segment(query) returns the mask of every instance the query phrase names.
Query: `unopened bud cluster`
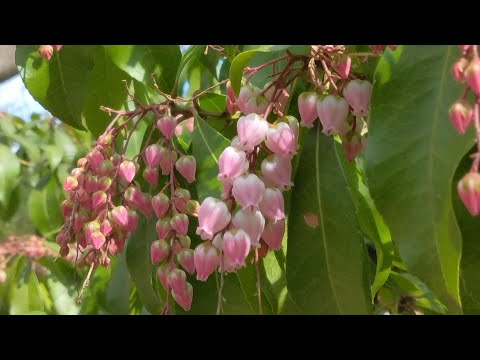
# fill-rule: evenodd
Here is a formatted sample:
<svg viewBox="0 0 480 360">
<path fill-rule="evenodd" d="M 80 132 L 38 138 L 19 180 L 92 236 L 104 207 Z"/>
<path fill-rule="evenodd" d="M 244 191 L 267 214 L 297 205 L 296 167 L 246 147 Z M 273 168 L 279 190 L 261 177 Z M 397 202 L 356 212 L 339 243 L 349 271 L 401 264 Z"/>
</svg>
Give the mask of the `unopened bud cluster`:
<svg viewBox="0 0 480 360">
<path fill-rule="evenodd" d="M 39 49 L 38 51 L 41 57 L 47 60 L 49 60 L 53 57 L 54 51 L 58 52 L 61 50 L 62 46 L 63 45 L 40 45 Z"/>
</svg>

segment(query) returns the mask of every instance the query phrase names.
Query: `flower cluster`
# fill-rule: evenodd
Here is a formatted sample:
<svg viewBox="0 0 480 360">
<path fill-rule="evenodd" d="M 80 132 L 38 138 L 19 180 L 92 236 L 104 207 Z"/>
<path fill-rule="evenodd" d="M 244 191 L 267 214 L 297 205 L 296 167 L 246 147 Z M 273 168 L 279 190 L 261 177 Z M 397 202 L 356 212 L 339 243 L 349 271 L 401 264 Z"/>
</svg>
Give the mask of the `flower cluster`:
<svg viewBox="0 0 480 360">
<path fill-rule="evenodd" d="M 39 50 L 38 50 L 41 57 L 47 60 L 49 60 L 52 58 L 54 51 L 55 51 L 59 52 L 61 49 L 63 45 L 40 45 Z"/>
<path fill-rule="evenodd" d="M 457 132 L 464 135 L 473 122 L 477 132 L 477 139 L 480 139 L 480 121 L 479 117 L 480 87 L 480 60 L 478 54 L 478 49 L 476 45 L 459 45 L 462 56 L 454 64 L 452 68 L 452 73 L 456 82 L 465 86 L 463 94 L 450 108 L 449 113 L 450 119 Z M 459 195 L 469 212 L 474 216 L 480 214 L 480 174 L 478 174 L 480 158 L 480 143 L 477 142 L 478 152 L 475 154 L 473 163 L 470 171 L 459 182 L 457 188 Z M 474 98 L 473 107 L 467 97 L 471 91 Z"/>
</svg>

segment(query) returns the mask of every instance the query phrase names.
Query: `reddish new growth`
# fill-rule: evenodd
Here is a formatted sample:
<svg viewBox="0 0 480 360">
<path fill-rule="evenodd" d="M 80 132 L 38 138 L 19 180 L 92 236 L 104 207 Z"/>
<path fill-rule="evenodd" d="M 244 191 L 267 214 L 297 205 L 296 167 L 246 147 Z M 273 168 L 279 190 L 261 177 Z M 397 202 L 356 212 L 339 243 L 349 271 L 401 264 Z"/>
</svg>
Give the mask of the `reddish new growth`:
<svg viewBox="0 0 480 360">
<path fill-rule="evenodd" d="M 462 55 L 453 66 L 452 73 L 454 78 L 457 83 L 464 85 L 464 91 L 460 98 L 451 106 L 449 111 L 450 119 L 457 132 L 464 135 L 473 122 L 476 131 L 477 145 L 477 152 L 472 155 L 473 161 L 471 169 L 459 182 L 457 189 L 460 197 L 470 213 L 474 216 L 480 214 L 480 176 L 479 172 L 480 154 L 480 62 L 477 45 L 458 45 Z M 471 92 L 473 96 L 473 101 L 469 101 L 467 97 Z"/>
<path fill-rule="evenodd" d="M 24 256 L 30 259 L 38 276 L 44 276 L 47 270 L 37 262 L 40 258 L 49 256 L 50 257 L 57 257 L 58 253 L 52 249 L 46 246 L 47 240 L 41 238 L 34 235 L 28 235 L 24 236 L 10 236 L 4 241 L 0 243 L 0 283 L 5 282 L 7 278 L 6 269 L 8 263 L 16 256 Z M 74 259 L 72 253 L 66 260 L 70 260 Z"/>
</svg>

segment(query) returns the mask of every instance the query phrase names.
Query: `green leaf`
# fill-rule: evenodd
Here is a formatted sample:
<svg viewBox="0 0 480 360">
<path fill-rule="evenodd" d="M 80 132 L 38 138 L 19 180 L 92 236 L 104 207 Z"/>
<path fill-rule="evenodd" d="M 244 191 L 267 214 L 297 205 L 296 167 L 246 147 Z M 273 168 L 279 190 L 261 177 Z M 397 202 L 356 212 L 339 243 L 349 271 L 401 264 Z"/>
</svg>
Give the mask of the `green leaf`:
<svg viewBox="0 0 480 360">
<path fill-rule="evenodd" d="M 178 45 L 105 45 L 105 48 L 111 59 L 117 66 L 128 74 L 133 78 L 148 85 L 149 87 L 153 87 L 153 83 L 150 74 L 155 73 L 158 86 L 164 91 L 168 93 L 172 90 L 176 79 L 177 72 L 182 56 Z"/>
<path fill-rule="evenodd" d="M 480 243 L 477 236 L 480 232 L 480 219 L 471 215 L 468 211 L 458 195 L 457 188 L 458 181 L 469 171 L 472 164 L 472 159 L 470 156 L 477 151 L 476 146 L 464 156 L 456 171 L 452 184 L 452 199 L 456 217 L 461 231 L 463 243 L 462 248 L 460 283 L 460 287 L 463 309 L 465 314 L 480 314 L 480 283 L 478 280 L 478 275 L 480 271 Z"/>
<path fill-rule="evenodd" d="M 30 218 L 32 222 L 41 233 L 45 236 L 49 236 L 54 231 L 60 228 L 63 223 L 63 218 L 60 207 L 61 203 L 63 200 L 63 194 L 58 183 L 56 181 L 54 177 L 51 177 L 46 186 L 39 190 L 33 189 L 30 193 L 28 201 L 28 209 Z"/>
<path fill-rule="evenodd" d="M 50 168 L 52 171 L 56 169 L 59 164 L 61 163 L 63 155 L 63 149 L 64 148 L 53 145 L 44 145 L 43 149 L 44 151 L 50 166 Z"/>
<path fill-rule="evenodd" d="M 341 145 L 337 142 L 337 152 L 342 162 L 347 181 L 351 191 L 355 205 L 358 223 L 361 230 L 366 236 L 370 240 L 374 243 L 376 254 L 376 263 L 375 278 L 371 287 L 371 298 L 373 303 L 376 293 L 385 283 L 390 273 L 394 257 L 394 249 L 389 229 L 376 207 L 372 199 L 368 188 L 364 182 L 365 180 L 363 172 L 358 163 L 347 163 L 344 152 Z"/>
<path fill-rule="evenodd" d="M 12 286 L 10 290 L 10 315 L 23 315 L 35 311 L 44 312 L 44 303 L 40 292 L 38 280 L 35 273 L 32 269 L 30 261 L 28 262 L 22 271 L 18 280 L 15 285 Z"/>
<path fill-rule="evenodd" d="M 205 45 L 191 45 L 183 55 L 179 64 L 178 67 L 174 85 L 173 87 L 172 94 L 176 94 L 178 91 L 179 81 L 183 71 L 184 71 L 191 62 L 195 60 L 199 57 L 203 55 L 205 50 Z"/>
<path fill-rule="evenodd" d="M 74 142 L 71 135 L 67 134 L 66 129 L 62 127 L 54 128 L 54 142 L 57 147 L 60 148 L 63 153 L 63 158 L 68 164 L 76 160 L 78 151 L 77 147 Z"/>
<path fill-rule="evenodd" d="M 0 144 L 0 204 L 5 208 L 9 207 L 11 195 L 18 182 L 18 177 L 20 173 L 20 165 L 16 157 L 6 145 Z"/>
<path fill-rule="evenodd" d="M 213 93 L 209 92 L 201 96 L 199 99 L 200 109 L 210 112 L 217 112 L 222 113 L 226 111 L 226 97 L 225 95 Z"/>
<path fill-rule="evenodd" d="M 88 93 L 84 110 L 85 122 L 88 130 L 92 132 L 95 137 L 98 137 L 106 128 L 113 118 L 109 113 L 100 109 L 101 105 L 115 109 L 121 109 L 124 103 L 127 99 L 127 92 L 123 80 L 131 81 L 131 78 L 122 71 L 112 62 L 103 46 L 96 46 L 94 53 L 94 64 L 89 81 L 88 88 Z"/>
<path fill-rule="evenodd" d="M 338 153 L 333 139 L 322 134 L 318 125 L 307 133 L 299 163 L 292 195 L 288 229 L 287 276 L 288 288 L 296 304 L 305 313 L 328 314 L 365 314 L 370 311 L 367 266 L 367 256 L 363 238 L 358 228 L 352 196 L 349 191 Z M 318 226 L 313 220 L 317 219 Z"/>
<path fill-rule="evenodd" d="M 448 308 L 450 313 L 461 313 L 459 286 L 459 266 L 461 254 L 461 237 L 452 206 L 451 182 L 458 162 L 473 143 L 473 130 L 461 137 L 457 134 L 448 118 L 448 109 L 462 92 L 451 76 L 451 66 L 458 56 L 458 50 L 453 46 L 400 46 L 397 50 L 384 55 L 378 65 L 372 97 L 372 103 L 367 152 L 367 177 L 371 195 L 391 232 L 392 238 L 398 246 L 401 257 L 410 272 L 422 280 Z"/>
<path fill-rule="evenodd" d="M 82 123 L 82 113 L 88 89 L 88 81 L 93 65 L 92 49 L 90 46 L 64 45 L 60 52 L 55 52 L 53 57 L 48 61 L 40 57 L 38 51 L 38 46 L 32 45 L 17 45 L 16 54 L 16 63 L 23 81 L 33 97 L 37 101 L 54 116 L 60 120 L 78 129 L 84 130 Z"/>
<path fill-rule="evenodd" d="M 128 315 L 130 311 L 130 293 L 131 283 L 126 263 L 126 258 L 124 252 L 112 260 L 112 275 L 106 293 L 106 307 L 109 312 L 113 314 Z"/>
<path fill-rule="evenodd" d="M 64 284 L 55 276 L 49 276 L 47 280 L 48 288 L 52 298 L 55 309 L 56 314 L 67 315 L 75 315 L 79 314 L 80 309 L 76 301 L 76 294 L 70 286 L 70 289 Z"/>
<path fill-rule="evenodd" d="M 222 135 L 209 126 L 201 117 L 195 114 L 194 130 L 192 134 L 192 153 L 195 158 L 197 163 L 196 176 L 196 186 L 198 197 L 200 203 L 207 197 L 211 196 L 219 198 L 222 190 L 221 183 L 218 179 L 218 159 L 223 150 L 230 145 L 230 142 Z"/>
<path fill-rule="evenodd" d="M 0 219 L 5 221 L 9 221 L 17 212 L 20 206 L 22 198 L 21 197 L 22 186 L 20 184 L 15 187 L 11 194 L 9 203 L 7 208 L 4 208 L 0 203 Z"/>
</svg>

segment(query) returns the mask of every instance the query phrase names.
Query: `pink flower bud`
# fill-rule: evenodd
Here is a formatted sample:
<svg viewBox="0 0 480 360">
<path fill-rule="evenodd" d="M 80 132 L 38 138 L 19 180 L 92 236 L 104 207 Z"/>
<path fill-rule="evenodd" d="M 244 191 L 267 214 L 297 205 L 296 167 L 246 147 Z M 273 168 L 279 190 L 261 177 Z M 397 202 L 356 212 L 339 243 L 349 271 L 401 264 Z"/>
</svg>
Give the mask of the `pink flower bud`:
<svg viewBox="0 0 480 360">
<path fill-rule="evenodd" d="M 156 231 L 160 239 L 165 239 L 172 228 L 171 229 L 170 219 L 166 218 L 160 218 L 162 219 L 158 219 L 156 223 Z"/>
<path fill-rule="evenodd" d="M 289 158 L 293 157 L 296 153 L 297 143 L 295 136 L 289 125 L 284 122 L 281 122 L 271 127 L 267 131 L 265 143 L 268 148 L 273 152 L 284 156 Z"/>
<path fill-rule="evenodd" d="M 38 50 L 41 57 L 47 60 L 49 60 L 52 58 L 53 54 L 53 47 L 50 45 L 41 45 Z"/>
<path fill-rule="evenodd" d="M 67 199 L 62 202 L 61 207 L 62 212 L 64 219 L 66 219 L 72 214 L 73 210 L 74 204 L 71 200 Z"/>
<path fill-rule="evenodd" d="M 220 264 L 219 271 L 221 274 L 222 272 L 229 273 L 234 272 L 237 268 L 234 263 L 225 253 L 222 260 L 221 258 Z"/>
<path fill-rule="evenodd" d="M 276 222 L 268 221 L 263 232 L 261 236 L 262 238 L 271 250 L 278 250 L 282 248 L 282 241 L 284 236 L 285 230 L 285 218 Z"/>
<path fill-rule="evenodd" d="M 192 183 L 195 179 L 196 165 L 196 161 L 194 157 L 189 155 L 190 156 L 183 156 L 179 157 L 181 158 L 176 161 L 176 162 L 175 166 L 178 172 L 186 179 L 188 183 Z"/>
<path fill-rule="evenodd" d="M 188 273 L 192 275 L 195 271 L 194 254 L 194 250 L 190 249 L 181 249 L 177 256 L 177 260 L 178 262 Z"/>
<path fill-rule="evenodd" d="M 370 82 L 363 80 L 351 80 L 345 87 L 343 91 L 344 98 L 353 109 L 353 115 L 360 117 L 367 117 L 369 114 L 369 110 L 370 102 L 372 91 L 372 85 Z"/>
<path fill-rule="evenodd" d="M 100 249 L 105 243 L 106 239 L 104 235 L 98 230 L 95 230 L 91 235 L 91 243 L 94 249 Z"/>
<path fill-rule="evenodd" d="M 228 178 L 232 180 L 239 176 L 245 174 L 249 167 L 249 162 L 247 161 L 245 152 L 229 145 L 222 153 L 219 158 L 219 168 L 220 172 L 218 176 L 220 180 Z"/>
<path fill-rule="evenodd" d="M 232 229 L 224 233 L 222 245 L 223 251 L 225 255 L 230 261 L 230 265 L 236 267 L 240 267 L 245 265 L 245 260 L 250 250 L 250 237 L 244 230 L 240 229 Z"/>
<path fill-rule="evenodd" d="M 248 234 L 251 245 L 256 247 L 259 246 L 259 242 L 261 235 L 264 230 L 265 224 L 265 219 L 261 212 L 257 210 L 252 212 L 244 209 L 239 209 L 235 215 L 232 222 L 234 226 L 238 229 L 244 230 Z"/>
<path fill-rule="evenodd" d="M 152 198 L 151 194 L 146 193 L 148 194 L 143 194 L 141 201 L 141 204 L 137 205 L 139 211 L 140 210 L 144 216 L 148 218 L 152 216 L 154 212 L 153 209 L 152 204 L 151 202 Z"/>
<path fill-rule="evenodd" d="M 111 218 L 112 222 L 122 227 L 126 228 L 128 224 L 128 213 L 127 209 L 123 206 L 118 206 L 114 208 L 113 208 L 111 212 Z"/>
<path fill-rule="evenodd" d="M 198 214 L 198 219 L 199 225 L 196 232 L 204 240 L 213 239 L 214 235 L 224 229 L 229 223 L 231 219 L 231 215 L 225 203 L 212 197 L 207 197 L 201 204 Z"/>
<path fill-rule="evenodd" d="M 343 56 L 338 62 L 338 66 L 337 64 L 332 64 L 335 70 L 342 78 L 347 79 L 349 75 L 351 66 L 351 58 L 347 56 Z"/>
<path fill-rule="evenodd" d="M 233 115 L 238 111 L 238 107 L 235 102 L 232 102 L 228 96 L 226 99 L 226 107 L 228 111 L 231 115 Z"/>
<path fill-rule="evenodd" d="M 480 96 L 480 60 L 472 60 L 466 69 L 465 68 L 464 76 L 470 88 L 474 91 L 477 96 Z"/>
<path fill-rule="evenodd" d="M 71 176 L 69 176 L 65 179 L 64 184 L 64 191 L 71 191 L 77 189 L 78 185 L 78 181 L 75 177 Z"/>
<path fill-rule="evenodd" d="M 152 198 L 152 206 L 155 213 L 158 218 L 160 218 L 164 217 L 167 213 L 170 205 L 168 196 L 163 193 L 159 193 Z"/>
<path fill-rule="evenodd" d="M 157 276 L 160 282 L 165 289 L 168 290 L 169 288 L 167 281 L 168 276 L 171 271 L 176 268 L 175 264 L 172 262 L 168 262 L 161 264 L 158 268 L 157 272 Z"/>
<path fill-rule="evenodd" d="M 157 168 L 154 168 L 146 167 L 143 173 L 143 176 L 146 181 L 153 186 L 157 186 L 158 184 L 159 176 L 159 172 Z"/>
<path fill-rule="evenodd" d="M 107 195 L 105 192 L 101 191 L 96 191 L 92 196 L 92 204 L 95 211 L 99 211 L 106 207 L 105 206 L 107 202 Z"/>
<path fill-rule="evenodd" d="M 284 200 L 282 192 L 276 188 L 266 188 L 261 201 L 259 205 L 261 212 L 265 217 L 275 222 L 285 218 L 284 207 Z"/>
<path fill-rule="evenodd" d="M 469 63 L 467 59 L 463 58 L 461 58 L 453 65 L 452 70 L 453 76 L 455 80 L 459 83 L 461 83 L 465 81 L 464 72 Z"/>
<path fill-rule="evenodd" d="M 92 167 L 95 172 L 97 169 L 103 161 L 104 159 L 102 153 L 97 150 L 93 150 L 88 156 L 88 158 Z"/>
<path fill-rule="evenodd" d="M 98 187 L 97 180 L 96 176 L 88 174 L 85 178 L 84 185 L 84 190 L 89 194 L 94 192 L 97 191 Z"/>
<path fill-rule="evenodd" d="M 105 219 L 102 223 L 100 227 L 100 230 L 104 236 L 106 236 L 110 235 L 113 230 L 113 228 L 110 221 L 107 219 Z"/>
<path fill-rule="evenodd" d="M 131 183 L 136 173 L 136 168 L 135 164 L 131 161 L 125 160 L 120 164 L 119 169 L 119 173 L 122 178 L 128 183 Z"/>
<path fill-rule="evenodd" d="M 239 96 L 237 100 L 236 99 L 236 103 L 238 107 L 242 112 L 242 113 L 247 114 L 246 109 L 246 105 L 247 101 L 256 96 L 260 93 L 260 89 L 257 88 L 252 85 L 244 85 L 240 90 Z"/>
<path fill-rule="evenodd" d="M 139 220 L 138 216 L 136 212 L 132 210 L 128 210 L 128 222 L 127 227 L 129 231 L 133 233 L 136 229 L 138 224 L 138 220 Z"/>
<path fill-rule="evenodd" d="M 102 176 L 106 176 L 110 174 L 114 169 L 114 165 L 112 161 L 108 159 L 106 159 L 102 161 L 102 163 L 98 166 L 97 173 L 98 175 L 102 177 Z"/>
<path fill-rule="evenodd" d="M 149 167 L 153 168 L 157 167 L 160 163 L 161 158 L 162 154 L 162 149 L 165 149 L 160 146 L 161 145 L 155 144 L 153 144 L 148 146 L 145 150 L 145 154 L 146 162 Z"/>
<path fill-rule="evenodd" d="M 179 294 L 183 293 L 184 290 L 186 285 L 186 274 L 183 270 L 176 268 L 178 269 L 173 269 L 168 275 L 167 279 L 167 283 L 169 287 Z"/>
<path fill-rule="evenodd" d="M 231 102 L 235 103 L 236 101 L 235 93 L 234 92 L 230 82 L 229 80 L 226 84 L 226 88 L 227 98 L 230 99 Z"/>
<path fill-rule="evenodd" d="M 189 200 L 186 205 L 185 207 L 188 214 L 193 216 L 198 217 L 198 212 L 200 208 L 200 204 L 195 200 Z"/>
<path fill-rule="evenodd" d="M 327 135 L 333 135 L 337 134 L 342 135 L 349 131 L 351 128 L 347 121 L 347 117 L 349 110 L 349 106 L 346 100 L 338 96 L 330 95 L 324 97 L 317 102 L 317 111 L 323 127 L 323 132 Z"/>
<path fill-rule="evenodd" d="M 358 132 L 354 132 L 350 137 L 349 134 L 345 135 L 342 139 L 342 146 L 345 153 L 346 159 L 347 157 L 348 162 L 352 162 L 362 150 L 364 147 L 364 143 L 363 138 Z"/>
<path fill-rule="evenodd" d="M 197 272 L 197 280 L 202 281 L 206 281 L 219 265 L 220 261 L 219 253 L 218 249 L 211 244 L 212 243 L 208 241 L 200 244 L 196 247 L 194 254 L 194 258 L 195 268 Z"/>
<path fill-rule="evenodd" d="M 240 117 L 237 123 L 237 129 L 239 141 L 239 146 L 244 150 L 248 152 L 253 151 L 254 147 L 258 145 L 264 141 L 267 132 L 269 127 L 267 121 L 263 118 L 258 115 L 253 113 L 246 116 Z"/>
<path fill-rule="evenodd" d="M 460 180 L 457 187 L 458 193 L 461 199 L 468 210 L 472 216 L 477 216 L 480 212 L 480 174 L 473 172 L 469 172 Z"/>
<path fill-rule="evenodd" d="M 54 50 L 58 52 L 59 51 L 60 51 L 63 46 L 64 45 L 53 45 Z"/>
<path fill-rule="evenodd" d="M 191 307 L 193 298 L 193 288 L 191 284 L 187 282 L 185 288 L 182 293 L 178 293 L 174 290 L 172 290 L 172 296 L 175 301 L 186 311 L 189 311 Z"/>
<path fill-rule="evenodd" d="M 169 255 L 171 248 L 170 250 L 170 245 L 164 240 L 157 240 L 153 242 L 152 241 L 151 250 L 151 260 L 152 264 L 157 265 Z"/>
<path fill-rule="evenodd" d="M 262 197 L 265 190 L 265 186 L 262 180 L 261 180 L 254 174 L 250 174 L 237 177 L 234 181 L 232 189 L 232 193 L 237 203 L 241 205 L 243 209 L 257 209 Z"/>
<path fill-rule="evenodd" d="M 186 235 L 188 231 L 189 220 L 187 215 L 183 214 L 176 214 L 171 220 L 171 226 L 177 233 L 181 234 Z"/>
<path fill-rule="evenodd" d="M 177 122 L 175 118 L 171 116 L 162 116 L 157 122 L 157 127 L 167 139 L 171 139 L 175 132 L 175 129 L 177 125 Z"/>
<path fill-rule="evenodd" d="M 253 113 L 258 114 L 260 115 L 265 113 L 266 109 L 268 108 L 269 102 L 265 97 L 266 96 L 259 96 L 261 95 L 252 97 L 246 102 L 244 114 L 248 115 L 249 114 Z"/>
<path fill-rule="evenodd" d="M 171 150 L 163 148 L 164 149 L 161 154 L 160 166 L 162 170 L 162 174 L 165 175 L 169 175 L 173 169 L 174 165 L 177 160 L 177 153 L 173 150 Z"/>
<path fill-rule="evenodd" d="M 105 191 L 105 192 L 110 189 L 112 183 L 112 179 L 104 176 L 99 179 L 97 183 L 97 188 L 101 191 Z"/>
<path fill-rule="evenodd" d="M 465 53 L 469 51 L 468 50 L 473 46 L 471 45 L 458 45 L 458 46 L 461 51 Z"/>
<path fill-rule="evenodd" d="M 318 97 L 317 93 L 313 92 L 304 92 L 298 96 L 298 108 L 301 118 L 301 125 L 309 128 L 313 127 L 314 121 L 318 118 L 317 105 Z"/>
<path fill-rule="evenodd" d="M 269 156 L 262 161 L 261 168 L 264 178 L 268 184 L 277 187 L 283 191 L 288 191 L 293 184 L 291 180 L 292 171 L 292 167 L 290 159 L 284 157 L 277 154 L 273 155 Z"/>
<path fill-rule="evenodd" d="M 190 192 L 188 190 L 181 188 L 177 188 L 174 193 L 174 204 L 176 209 L 181 213 L 185 213 L 187 212 L 187 208 L 186 207 L 188 202 L 191 198 Z"/>
<path fill-rule="evenodd" d="M 473 116 L 473 109 L 465 99 L 460 99 L 453 104 L 450 108 L 449 112 L 450 120 L 459 134 L 464 134 L 468 128 L 472 120 Z"/>
</svg>

